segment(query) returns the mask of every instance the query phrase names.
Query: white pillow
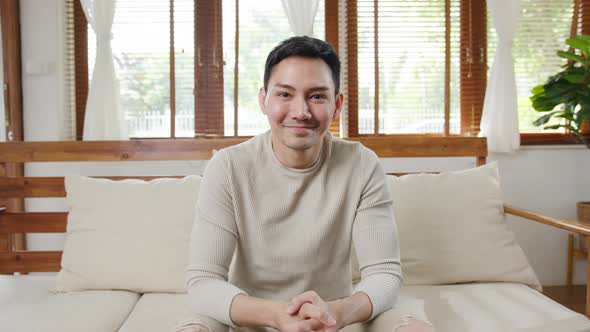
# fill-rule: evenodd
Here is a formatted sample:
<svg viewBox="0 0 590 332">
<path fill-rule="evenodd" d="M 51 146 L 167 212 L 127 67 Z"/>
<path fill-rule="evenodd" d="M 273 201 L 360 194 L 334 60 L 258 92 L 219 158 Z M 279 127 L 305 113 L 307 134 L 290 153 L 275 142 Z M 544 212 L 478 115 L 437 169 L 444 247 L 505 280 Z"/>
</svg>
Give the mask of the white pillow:
<svg viewBox="0 0 590 332">
<path fill-rule="evenodd" d="M 188 261 L 190 234 L 195 216 L 197 200 L 201 176 L 193 175 L 180 179 L 162 178 L 150 181 L 134 180 L 115 181 L 74 175 L 65 177 L 65 183 L 69 210 L 66 239 L 60 269 L 54 291 L 69 291 L 95 289 L 129 290 L 141 293 L 148 292 L 186 292 L 185 281 L 185 269 Z"/>
<path fill-rule="evenodd" d="M 399 236 L 404 283 L 410 285 L 420 285 L 445 284 L 469 282 L 494 282 L 498 281 L 523 283 L 540 290 L 540 284 L 524 253 L 504 221 L 503 206 L 497 163 L 491 163 L 477 168 L 461 171 L 436 174 L 414 174 L 398 177 L 390 176 L 390 183 L 393 195 L 395 218 Z"/>
</svg>

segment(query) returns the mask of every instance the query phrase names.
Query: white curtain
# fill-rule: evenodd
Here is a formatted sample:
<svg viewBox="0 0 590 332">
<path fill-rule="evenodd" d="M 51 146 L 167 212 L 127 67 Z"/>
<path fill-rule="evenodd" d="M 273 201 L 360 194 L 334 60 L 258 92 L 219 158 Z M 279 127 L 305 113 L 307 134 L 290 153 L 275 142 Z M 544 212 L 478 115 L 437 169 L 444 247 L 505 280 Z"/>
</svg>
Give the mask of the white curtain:
<svg viewBox="0 0 590 332">
<path fill-rule="evenodd" d="M 488 81 L 483 110 L 480 136 L 486 136 L 488 140 L 488 149 L 493 152 L 512 153 L 520 147 L 520 138 L 518 122 L 517 97 L 513 58 L 512 53 L 512 45 L 520 13 L 520 0 L 488 0 L 488 5 L 498 37 L 498 43 L 492 68 Z"/>
<path fill-rule="evenodd" d="M 319 0 L 281 0 L 283 7 L 288 18 L 291 30 L 296 36 L 313 36 L 313 25 L 318 6 Z"/>
<path fill-rule="evenodd" d="M 97 42 L 96 49 L 96 58 L 87 100 L 83 136 L 83 140 L 128 140 L 126 124 L 120 105 L 119 83 L 115 73 L 111 44 L 111 31 L 115 12 L 116 0 L 80 0 L 87 19 L 95 33 Z"/>
</svg>

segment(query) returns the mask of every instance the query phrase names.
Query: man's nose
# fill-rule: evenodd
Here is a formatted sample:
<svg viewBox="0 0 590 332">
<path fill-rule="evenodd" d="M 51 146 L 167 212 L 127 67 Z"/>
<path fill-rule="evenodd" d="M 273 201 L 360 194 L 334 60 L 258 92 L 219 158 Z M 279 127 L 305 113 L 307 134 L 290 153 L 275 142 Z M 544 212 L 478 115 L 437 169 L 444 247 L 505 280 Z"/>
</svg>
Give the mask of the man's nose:
<svg viewBox="0 0 590 332">
<path fill-rule="evenodd" d="M 291 110 L 291 114 L 294 119 L 301 120 L 306 120 L 311 118 L 311 114 L 309 111 L 309 107 L 307 101 L 303 98 L 294 98 Z"/>
</svg>

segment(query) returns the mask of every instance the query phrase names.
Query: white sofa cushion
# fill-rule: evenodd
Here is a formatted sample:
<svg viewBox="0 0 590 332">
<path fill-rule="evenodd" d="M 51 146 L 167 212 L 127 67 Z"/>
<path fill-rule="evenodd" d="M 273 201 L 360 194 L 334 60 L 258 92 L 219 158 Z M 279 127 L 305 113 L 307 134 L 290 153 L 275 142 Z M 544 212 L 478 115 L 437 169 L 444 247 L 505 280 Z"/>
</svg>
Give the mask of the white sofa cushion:
<svg viewBox="0 0 590 332">
<path fill-rule="evenodd" d="M 486 282 L 502 281 L 525 283 L 540 290 L 540 284 L 525 255 L 504 221 L 503 206 L 497 163 L 491 163 L 484 166 L 463 171 L 449 172 L 438 174 L 412 174 L 398 177 L 390 176 L 395 215 L 399 236 L 403 273 L 406 285 L 433 285 L 481 281 Z"/>
<path fill-rule="evenodd" d="M 66 291 L 92 289 L 114 289 L 141 292 L 185 292 L 185 269 L 188 262 L 188 250 L 191 230 L 195 215 L 200 180 L 200 176 L 192 175 L 180 179 L 170 178 L 161 178 L 150 181 L 134 180 L 117 181 L 73 175 L 65 177 L 65 182 L 69 212 L 66 239 L 61 264 L 61 270 L 58 275 L 55 291 Z"/>
<path fill-rule="evenodd" d="M 208 317 L 197 315 L 191 312 L 188 294 L 179 294 L 151 293 L 142 295 L 132 312 L 118 332 L 157 332 L 161 331 L 168 332 L 173 332 L 175 328 L 186 322 L 200 323 L 210 328 L 212 332 L 228 332 L 228 327 Z"/>
<path fill-rule="evenodd" d="M 73 292 L 53 294 L 48 290 L 55 282 L 55 275 L 27 275 L 25 276 L 0 276 L 0 331 L 21 332 L 43 331 L 52 332 L 78 332 L 82 331 L 95 332 L 115 332 L 121 327 L 139 299 L 139 295 L 135 293 L 126 291 L 110 291 L 104 290 Z"/>
<path fill-rule="evenodd" d="M 437 332 L 546 332 L 577 332 L 590 331 L 590 320 L 584 316 L 571 310 L 552 300 L 526 285 L 514 283 L 474 283 L 472 284 L 428 286 L 405 286 L 401 291 L 396 310 L 405 315 L 409 314 L 429 321 L 434 325 Z M 386 331 L 387 325 L 380 324 L 383 329 L 377 328 L 373 331 Z"/>
</svg>

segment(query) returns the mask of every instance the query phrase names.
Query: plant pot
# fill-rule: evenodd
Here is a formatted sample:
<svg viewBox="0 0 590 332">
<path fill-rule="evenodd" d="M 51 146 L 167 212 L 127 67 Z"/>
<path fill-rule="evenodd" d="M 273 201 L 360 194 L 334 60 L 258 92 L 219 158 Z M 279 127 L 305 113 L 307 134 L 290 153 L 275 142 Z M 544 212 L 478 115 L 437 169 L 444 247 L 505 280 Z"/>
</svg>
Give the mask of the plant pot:
<svg viewBox="0 0 590 332">
<path fill-rule="evenodd" d="M 577 202 L 577 218 L 579 222 L 583 223 L 590 224 L 590 201 L 585 201 L 583 202 Z M 588 249 L 586 243 L 586 237 L 584 236 L 579 236 L 580 246 L 580 248 L 586 251 Z"/>
</svg>

